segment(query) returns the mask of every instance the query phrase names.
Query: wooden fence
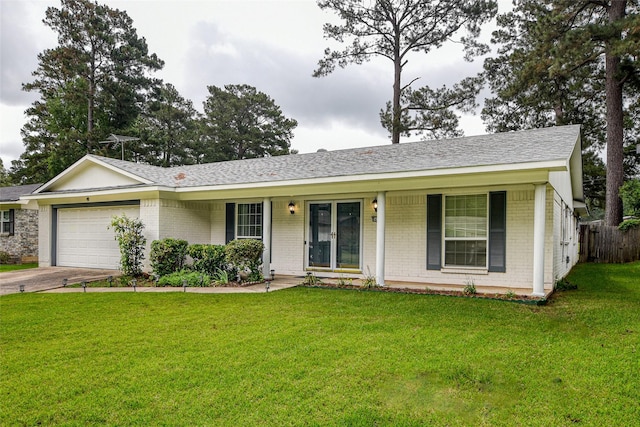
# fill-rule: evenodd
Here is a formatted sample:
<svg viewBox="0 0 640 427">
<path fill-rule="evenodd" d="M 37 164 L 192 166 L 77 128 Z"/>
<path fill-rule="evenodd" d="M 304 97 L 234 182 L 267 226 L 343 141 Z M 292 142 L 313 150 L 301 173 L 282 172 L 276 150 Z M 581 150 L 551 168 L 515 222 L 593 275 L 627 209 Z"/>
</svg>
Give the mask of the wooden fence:
<svg viewBox="0 0 640 427">
<path fill-rule="evenodd" d="M 640 228 L 635 228 L 624 231 L 619 230 L 617 227 L 597 224 L 585 224 L 580 226 L 579 255 L 579 262 L 616 263 L 622 263 L 640 260 Z"/>
</svg>

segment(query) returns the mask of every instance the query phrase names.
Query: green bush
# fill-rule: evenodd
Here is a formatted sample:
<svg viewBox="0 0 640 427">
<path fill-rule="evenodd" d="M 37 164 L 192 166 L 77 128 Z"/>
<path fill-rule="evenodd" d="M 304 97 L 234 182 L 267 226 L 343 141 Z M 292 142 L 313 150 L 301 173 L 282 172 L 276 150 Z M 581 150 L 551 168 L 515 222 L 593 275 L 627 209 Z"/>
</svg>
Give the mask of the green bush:
<svg viewBox="0 0 640 427">
<path fill-rule="evenodd" d="M 186 279 L 187 286 L 194 287 L 203 287 L 210 286 L 211 278 L 209 275 L 198 272 L 186 270 L 181 270 L 163 276 L 159 279 L 158 284 L 159 286 L 182 287 Z"/>
<path fill-rule="evenodd" d="M 624 231 L 635 228 L 640 228 L 640 219 L 629 219 L 624 221 L 617 227 L 621 230 Z"/>
<path fill-rule="evenodd" d="M 142 261 L 144 258 L 144 251 L 146 243 L 146 239 L 142 233 L 144 225 L 140 219 L 136 218 L 129 218 L 124 214 L 120 217 L 114 216 L 109 227 L 113 229 L 115 233 L 115 240 L 117 240 L 120 250 L 121 257 L 120 262 L 120 268 L 123 274 L 136 277 L 142 275 Z"/>
<path fill-rule="evenodd" d="M 161 277 L 183 269 L 187 253 L 188 243 L 186 240 L 168 238 L 160 240 L 154 240 L 151 245 L 150 260 L 153 271 L 156 275 Z"/>
<path fill-rule="evenodd" d="M 226 261 L 234 267 L 240 272 L 248 272 L 248 281 L 261 281 L 263 278 L 260 268 L 262 262 L 261 258 L 264 250 L 264 245 L 262 241 L 253 239 L 237 239 L 228 243 L 226 247 Z"/>
<path fill-rule="evenodd" d="M 625 215 L 629 215 L 640 216 L 640 179 L 635 179 L 625 182 L 620 188 L 620 197 L 623 201 L 624 211 Z"/>
<path fill-rule="evenodd" d="M 225 245 L 199 244 L 193 244 L 188 247 L 188 254 L 193 260 L 193 270 L 213 276 L 219 271 L 228 271 L 225 256 Z"/>
<path fill-rule="evenodd" d="M 8 264 L 11 258 L 9 253 L 5 251 L 0 251 L 0 264 Z"/>
</svg>

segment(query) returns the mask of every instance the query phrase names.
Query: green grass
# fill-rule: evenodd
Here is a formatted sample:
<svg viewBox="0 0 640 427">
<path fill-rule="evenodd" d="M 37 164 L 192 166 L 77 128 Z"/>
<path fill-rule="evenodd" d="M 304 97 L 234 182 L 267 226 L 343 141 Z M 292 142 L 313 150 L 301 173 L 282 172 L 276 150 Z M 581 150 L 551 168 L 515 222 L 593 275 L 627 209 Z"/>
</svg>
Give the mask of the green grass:
<svg viewBox="0 0 640 427">
<path fill-rule="evenodd" d="M 557 294 L 545 307 L 499 301 L 375 292 L 298 288 L 265 294 L 126 293 L 18 294 L 0 297 L 0 393 L 0 425 L 159 425 L 284 426 L 288 425 L 371 426 L 476 425 L 636 425 L 640 412 L 640 263 L 621 265 L 579 265 L 568 278 L 578 289 Z"/>
<path fill-rule="evenodd" d="M 5 272 L 27 269 L 36 268 L 38 267 L 38 263 L 26 263 L 22 264 L 0 264 L 0 273 Z"/>
</svg>

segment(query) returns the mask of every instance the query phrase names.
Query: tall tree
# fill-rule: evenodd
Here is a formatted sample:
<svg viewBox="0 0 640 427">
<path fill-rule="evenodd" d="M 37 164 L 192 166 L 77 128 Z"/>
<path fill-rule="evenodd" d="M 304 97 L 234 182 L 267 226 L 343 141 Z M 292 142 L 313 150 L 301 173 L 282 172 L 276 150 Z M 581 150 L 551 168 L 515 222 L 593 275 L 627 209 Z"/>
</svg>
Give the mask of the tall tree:
<svg viewBox="0 0 640 427">
<path fill-rule="evenodd" d="M 450 107 L 467 109 L 474 105 L 477 89 L 469 90 L 478 80 L 466 79 L 453 89 L 442 88 L 435 92 L 427 87 L 415 92 L 409 90 L 411 83 L 403 85 L 402 73 L 411 52 L 428 53 L 439 48 L 456 36 L 464 29 L 467 33 L 459 38 L 465 50 L 465 59 L 470 60 L 474 56 L 488 52 L 487 46 L 477 41 L 481 25 L 491 19 L 497 12 L 497 3 L 492 0 L 437 0 L 433 1 L 415 0 L 377 0 L 369 2 L 358 0 L 318 0 L 319 8 L 335 11 L 342 20 L 342 25 L 324 24 L 324 36 L 345 44 L 344 50 L 338 51 L 328 48 L 313 75 L 317 77 L 328 75 L 338 66 L 343 68 L 352 63 L 359 64 L 378 56 L 392 60 L 394 72 L 392 99 L 386 110 L 381 112 L 381 120 L 384 127 L 390 130 L 392 143 L 399 143 L 401 135 L 407 135 L 412 131 L 431 130 L 435 127 L 454 133 L 458 120 L 452 121 Z M 424 114 L 410 114 L 420 110 Z"/>
<path fill-rule="evenodd" d="M 1 158 L 0 159 L 0 186 L 9 186 L 13 184 L 12 178 L 9 175 L 8 171 L 5 169 L 4 164 Z"/>
<path fill-rule="evenodd" d="M 97 142 L 107 135 L 129 127 L 137 117 L 146 92 L 158 82 L 150 77 L 150 73 L 161 68 L 164 63 L 154 54 L 149 54 L 145 39 L 138 36 L 131 19 L 125 12 L 87 0 L 61 0 L 61 8 L 48 7 L 43 22 L 58 35 L 58 46 L 44 51 L 38 55 L 38 67 L 33 73 L 35 80 L 22 86 L 25 91 L 38 91 L 41 97 L 28 109 L 29 121 L 22 131 L 26 149 L 15 167 L 18 174 L 21 168 L 46 170 L 48 174 L 55 174 L 60 167 L 65 168 L 84 153 L 93 152 L 99 149 Z M 41 145 L 44 138 L 46 147 Z"/>
<path fill-rule="evenodd" d="M 293 136 L 293 130 L 297 125 L 297 121 L 285 117 L 281 110 L 269 96 L 248 85 L 227 85 L 223 88 L 208 86 L 209 95 L 204 104 L 204 117 L 202 121 L 202 138 L 198 163 L 202 163 L 290 154 L 290 141 Z"/>
<path fill-rule="evenodd" d="M 196 140 L 198 114 L 191 101 L 182 97 L 175 87 L 170 84 L 164 84 L 155 90 L 146 105 L 135 126 L 140 139 L 138 159 L 146 163 L 165 167 L 195 163 L 194 145 Z"/>
<path fill-rule="evenodd" d="M 490 130 L 507 130 L 558 124 L 579 123 L 583 125 L 585 160 L 594 161 L 585 168 L 595 174 L 586 180 L 591 184 L 597 181 L 598 172 L 596 151 L 606 142 L 606 192 L 605 219 L 608 224 L 617 225 L 623 216 L 618 191 L 624 179 L 624 147 L 638 139 L 639 125 L 629 118 L 638 115 L 638 46 L 640 42 L 638 3 L 624 0 L 519 0 L 513 11 L 498 18 L 500 29 L 494 33 L 494 41 L 500 44 L 498 58 L 485 60 L 485 71 L 495 97 L 486 101 L 483 116 Z M 587 187 L 587 195 L 597 198 L 598 187 Z M 634 167 L 633 161 L 627 163 L 627 170 Z"/>
</svg>

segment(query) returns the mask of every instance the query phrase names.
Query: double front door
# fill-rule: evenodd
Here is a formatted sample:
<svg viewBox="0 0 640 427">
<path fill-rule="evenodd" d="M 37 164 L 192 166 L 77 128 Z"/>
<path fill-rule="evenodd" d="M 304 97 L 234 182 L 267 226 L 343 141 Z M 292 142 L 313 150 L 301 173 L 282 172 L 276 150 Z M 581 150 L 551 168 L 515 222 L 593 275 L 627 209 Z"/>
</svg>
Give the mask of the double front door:
<svg viewBox="0 0 640 427">
<path fill-rule="evenodd" d="M 307 265 L 311 268 L 325 268 L 329 270 L 338 269 L 352 269 L 361 270 L 361 201 L 334 201 L 332 202 L 310 202 L 308 206 L 307 255 Z"/>
</svg>

